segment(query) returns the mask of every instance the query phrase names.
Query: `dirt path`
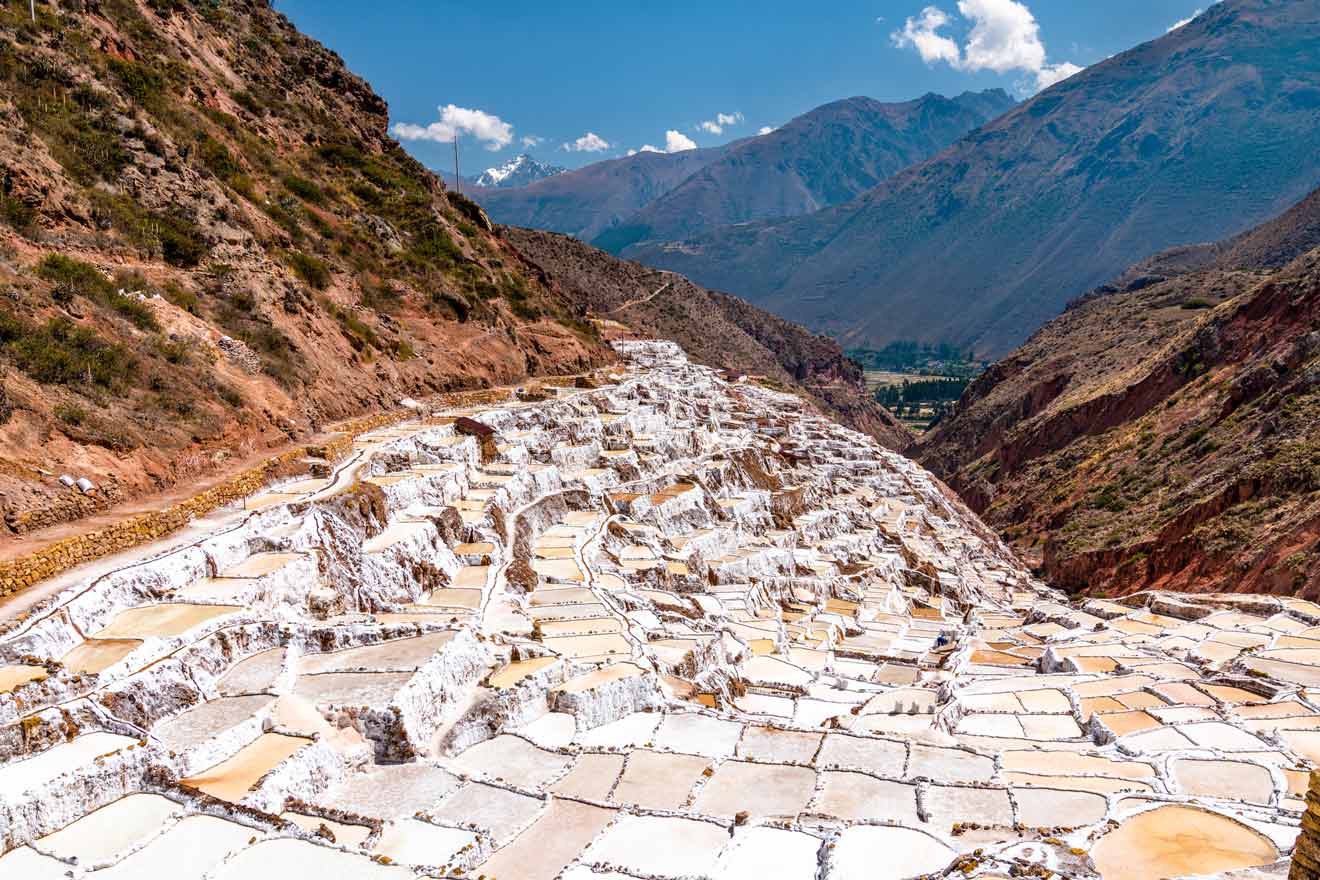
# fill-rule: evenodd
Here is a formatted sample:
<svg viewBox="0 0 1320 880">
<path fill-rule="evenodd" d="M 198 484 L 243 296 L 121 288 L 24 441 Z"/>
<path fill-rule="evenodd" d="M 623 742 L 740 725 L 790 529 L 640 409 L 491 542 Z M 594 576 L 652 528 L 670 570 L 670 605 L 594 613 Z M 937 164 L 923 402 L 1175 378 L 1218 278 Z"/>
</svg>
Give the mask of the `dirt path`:
<svg viewBox="0 0 1320 880">
<path fill-rule="evenodd" d="M 67 537 L 86 533 L 121 522 L 140 514 L 162 510 L 207 490 L 266 460 L 298 448 L 323 442 L 335 432 L 331 430 L 298 441 L 254 452 L 244 457 L 227 462 L 220 470 L 195 479 L 179 481 L 166 490 L 135 498 L 86 517 L 20 535 L 7 537 L 0 544 L 0 562 L 5 561 L 34 552 Z"/>
<path fill-rule="evenodd" d="M 628 301 L 608 311 L 606 314 L 615 314 L 633 306 L 640 305 L 652 300 L 661 293 L 673 285 L 674 282 L 671 279 L 651 293 L 644 297 Z"/>
</svg>

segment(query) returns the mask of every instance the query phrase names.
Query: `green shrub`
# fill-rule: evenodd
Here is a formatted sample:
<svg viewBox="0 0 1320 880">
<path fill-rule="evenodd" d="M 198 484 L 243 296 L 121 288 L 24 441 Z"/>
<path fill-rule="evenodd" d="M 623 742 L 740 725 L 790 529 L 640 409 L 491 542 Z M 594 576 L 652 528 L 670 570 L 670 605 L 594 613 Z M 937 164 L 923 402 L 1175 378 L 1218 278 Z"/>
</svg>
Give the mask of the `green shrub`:
<svg viewBox="0 0 1320 880">
<path fill-rule="evenodd" d="M 1194 297 L 1183 302 L 1180 307 L 1185 310 L 1200 310 L 1213 308 L 1213 304 L 1209 301 L 1203 298 L 1198 297 Z"/>
<path fill-rule="evenodd" d="M 236 389 L 222 382 L 216 381 L 214 384 L 214 389 L 218 397 L 229 406 L 236 409 L 241 409 L 245 402 L 241 393 Z"/>
<path fill-rule="evenodd" d="M 182 268 L 195 268 L 209 250 L 201 229 L 192 221 L 182 215 L 153 213 L 149 216 L 155 236 L 159 242 L 163 259 L 171 265 Z"/>
<path fill-rule="evenodd" d="M 54 414 L 61 421 L 74 426 L 81 426 L 87 421 L 87 411 L 77 404 L 59 404 L 54 409 Z"/>
<path fill-rule="evenodd" d="M 117 284 L 107 279 L 93 266 L 73 258 L 58 254 L 48 254 L 37 267 L 37 275 L 53 283 L 52 299 L 65 305 L 78 295 L 110 308 L 141 329 L 153 330 L 159 327 L 152 310 L 145 302 L 130 294 L 121 293 Z M 131 284 L 140 278 L 126 278 L 124 283 Z"/>
<path fill-rule="evenodd" d="M 40 383 L 76 385 L 89 381 L 106 389 L 117 389 L 127 385 L 137 363 L 122 346 L 106 342 L 91 329 L 77 326 L 67 319 L 55 317 L 39 328 L 12 316 L 0 316 L 0 342 L 13 358 L 19 369 Z"/>
<path fill-rule="evenodd" d="M 12 228 L 19 232 L 27 232 L 35 225 L 36 214 L 35 210 L 22 201 L 6 196 L 0 195 L 0 219 Z"/>
<path fill-rule="evenodd" d="M 333 166 L 343 168 L 360 168 L 365 164 L 366 158 L 359 146 L 340 143 L 328 143 L 319 147 L 317 152 L 321 159 Z"/>
<path fill-rule="evenodd" d="M 183 340 L 166 338 L 162 337 L 156 340 L 154 346 L 156 353 L 168 362 L 177 365 L 183 365 L 189 362 L 193 346 L 190 342 Z"/>
<path fill-rule="evenodd" d="M 250 91 L 246 90 L 242 90 L 233 94 L 233 98 L 236 103 L 258 118 L 264 117 L 265 113 L 265 109 L 261 104 L 259 99 Z"/>
<path fill-rule="evenodd" d="M 305 201 L 318 205 L 324 201 L 324 195 L 319 187 L 311 181 L 296 175 L 289 174 L 283 178 L 283 184 L 287 190 Z"/>
<path fill-rule="evenodd" d="M 198 156 L 203 165 L 221 181 L 230 182 L 241 173 L 241 166 L 224 143 L 208 135 L 203 135 L 198 145 Z"/>
<path fill-rule="evenodd" d="M 149 66 L 143 63 L 110 57 L 109 64 L 111 71 L 119 81 L 125 92 L 137 103 L 145 107 L 157 106 L 165 88 L 164 78 Z"/>
<path fill-rule="evenodd" d="M 319 290 L 324 290 L 329 284 L 331 275 L 329 268 L 324 262 L 317 258 L 299 251 L 291 251 L 287 256 L 288 263 L 295 273 L 313 288 Z"/>
<path fill-rule="evenodd" d="M 197 294 L 183 287 L 171 279 L 164 284 L 163 295 L 166 300 L 192 314 L 200 315 L 200 301 Z"/>
</svg>

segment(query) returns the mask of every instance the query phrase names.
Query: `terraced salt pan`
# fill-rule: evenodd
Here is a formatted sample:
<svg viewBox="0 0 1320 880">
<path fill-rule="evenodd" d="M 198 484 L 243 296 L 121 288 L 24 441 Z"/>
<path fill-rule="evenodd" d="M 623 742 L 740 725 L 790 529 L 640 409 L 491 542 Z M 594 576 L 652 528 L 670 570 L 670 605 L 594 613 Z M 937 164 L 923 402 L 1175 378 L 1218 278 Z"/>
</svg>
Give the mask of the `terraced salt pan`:
<svg viewBox="0 0 1320 880">
<path fill-rule="evenodd" d="M 320 834 L 327 829 L 333 836 L 333 842 L 339 845 L 354 847 L 362 846 L 371 833 L 372 829 L 363 825 L 348 824 L 318 816 L 287 811 L 280 814 L 280 818 L 292 822 L 309 833 Z"/>
<path fill-rule="evenodd" d="M 220 799 L 235 802 L 240 802 L 266 773 L 311 743 L 310 739 L 267 732 L 242 749 L 230 758 L 194 777 L 186 778 L 181 782 Z"/>
<path fill-rule="evenodd" d="M 442 768 L 425 763 L 409 763 L 384 765 L 365 772 L 352 773 L 339 787 L 319 797 L 318 802 L 370 817 L 389 819 L 413 815 L 417 812 L 431 809 L 457 790 L 462 784 L 453 774 Z"/>
<path fill-rule="evenodd" d="M 478 840 L 476 833 L 463 829 L 443 827 L 414 819 L 406 819 L 387 824 L 373 852 L 386 857 L 397 863 L 422 866 L 441 866 L 451 864 L 462 850 L 474 847 Z"/>
<path fill-rule="evenodd" d="M 19 664 L 0 666 L 0 693 L 10 692 L 19 687 L 30 682 L 43 680 L 48 676 L 45 667 Z"/>
<path fill-rule="evenodd" d="M 183 603 L 163 603 L 154 605 L 128 609 L 122 612 L 109 624 L 94 634 L 95 639 L 124 639 L 167 638 L 180 636 L 192 629 L 217 618 L 243 611 L 239 606 L 225 605 L 199 605 Z"/>
<path fill-rule="evenodd" d="M 587 848 L 581 857 L 583 863 L 605 867 L 617 866 L 630 873 L 649 877 L 676 878 L 711 875 L 719 855 L 730 839 L 729 831 L 718 825 L 689 819 L 653 816 L 626 816 L 621 817 Z"/>
<path fill-rule="evenodd" d="M 247 845 L 254 835 L 260 835 L 249 827 L 210 816 L 193 815 L 183 818 L 148 844 L 112 866 L 95 873 L 98 880 L 199 880 L 222 862 L 227 855 Z"/>
<path fill-rule="evenodd" d="M 214 874 L 215 880 L 286 880 L 297 877 L 309 877 L 318 880 L 411 880 L 415 875 L 408 867 L 382 864 L 365 856 L 348 853 L 300 840 L 283 839 L 262 842 L 246 849 L 228 861 Z"/>
<path fill-rule="evenodd" d="M 249 696 L 223 697 L 210 701 L 159 724 L 153 730 L 153 735 L 159 739 L 165 748 L 178 752 L 184 752 L 250 719 L 274 702 L 274 697 L 267 695 L 247 695 Z"/>
<path fill-rule="evenodd" d="M 205 551 L 230 575 L 253 548 L 319 545 L 326 584 L 317 584 L 306 555 L 286 553 L 308 583 L 261 568 L 285 551 L 246 557 L 252 576 L 199 581 L 201 558 L 172 598 L 240 606 L 278 577 L 282 619 L 238 624 L 104 685 L 116 717 L 157 720 L 136 762 L 231 785 L 230 799 L 246 797 L 260 781 L 260 801 L 314 835 L 306 841 L 260 839 L 213 871 L 216 876 L 413 876 L 330 846 L 367 843 L 370 829 L 334 809 L 390 822 L 376 854 L 428 866 L 448 859 L 470 876 L 603 880 L 712 877 L 824 880 L 943 871 L 956 851 L 979 851 L 973 877 L 1008 877 L 1010 856 L 1069 863 L 1108 831 L 1107 818 L 1195 798 L 1256 823 L 1285 851 L 1296 834 L 1309 765 L 1320 758 L 1320 710 L 1309 691 L 1251 671 L 1250 660 L 1309 668 L 1320 654 L 1320 606 L 1257 598 L 1155 594 L 1078 605 L 1041 587 L 958 513 L 920 470 L 755 385 L 727 386 L 643 347 L 652 366 L 627 372 L 618 391 L 571 390 L 549 404 L 485 405 L 470 412 L 501 431 L 500 461 L 483 463 L 466 498 L 453 501 L 467 527 L 453 551 L 430 544 L 454 512 L 416 506 L 432 476 L 475 463 L 476 445 L 440 426 L 377 432 L 354 467 L 388 489 L 386 532 L 370 538 L 327 507 L 296 521 L 273 509 Z M 385 725 L 396 700 L 409 721 L 397 731 L 423 758 L 377 767 L 357 725 Z M 431 552 L 464 565 L 452 584 L 394 605 L 387 598 Z M 205 774 L 194 771 L 231 753 L 265 726 L 277 739 L 293 732 L 320 737 L 318 746 L 262 756 L 242 750 Z M 541 572 L 529 595 L 504 583 L 514 536 Z M 84 784 L 129 762 L 89 763 L 67 789 L 45 789 L 63 811 Z M 452 631 L 379 642 L 411 623 L 450 623 Z M 791 531 L 768 528 L 770 505 L 794 506 Z M 766 455 L 759 475 L 729 454 L 735 448 Z M 22 694 L 58 693 L 68 677 L 51 663 L 55 680 Z M 109 641 L 84 643 L 77 651 L 114 659 Z M 44 634 L 5 656 L 41 654 Z M 465 462 L 398 467 L 437 454 Z M 681 816 L 620 814 L 623 809 L 682 810 Z M 655 709 L 591 727 L 643 703 Z M 783 484 L 763 495 L 746 488 L 767 480 Z M 280 806 L 283 795 L 311 800 L 315 806 Z M 796 830 L 760 824 L 799 816 Z M 374 554 L 362 570 L 353 542 Z M 1056 825 L 1080 827 L 1059 844 Z M 605 493 L 617 501 L 605 530 Z"/>
<path fill-rule="evenodd" d="M 159 832 L 170 818 L 184 811 L 179 804 L 159 795 L 134 793 L 88 814 L 60 830 L 36 841 L 34 847 L 44 853 L 64 860 L 77 859 L 82 865 L 96 866 L 124 853 Z"/>
<path fill-rule="evenodd" d="M 555 880 L 561 872 L 615 817 L 615 811 L 591 805 L 557 799 L 550 802 L 546 810 L 537 821 L 492 857 L 468 873 L 476 876 L 485 875 L 491 878 L 507 877 L 522 880 Z"/>
<path fill-rule="evenodd" d="M 1147 811 L 1127 819 L 1115 830 L 1104 836 L 1092 849 L 1091 855 L 1104 880 L 1148 880 L 1155 877 L 1178 877 L 1196 874 L 1209 874 L 1272 863 L 1278 856 L 1277 849 L 1265 836 L 1238 822 L 1218 814 L 1188 806 L 1171 805 Z"/>
<path fill-rule="evenodd" d="M 942 870 L 954 857 L 953 850 L 930 835 L 904 828 L 879 826 L 858 826 L 844 830 L 830 856 L 831 870 L 829 877 L 833 880 L 872 880 L 877 876 L 907 878 Z"/>
<path fill-rule="evenodd" d="M 425 663 L 454 638 L 454 632 L 446 631 L 408 638 L 396 639 L 377 644 L 318 654 L 305 654 L 299 659 L 299 673 L 306 674 L 368 670 L 415 670 Z"/>
<path fill-rule="evenodd" d="M 93 763 L 100 756 L 116 752 L 137 742 L 134 738 L 102 732 L 93 732 L 81 735 L 69 742 L 60 744 L 38 753 L 0 766 L 0 800 L 7 796 L 14 796 L 52 781 L 61 775 L 85 768 Z"/>
<path fill-rule="evenodd" d="M 273 573 L 292 563 L 299 561 L 305 558 L 303 554 L 293 553 L 272 553 L 255 553 L 244 561 L 221 572 L 220 577 L 227 578 L 249 579 L 262 577 Z"/>
<path fill-rule="evenodd" d="M 329 703 L 334 705 L 383 707 L 389 705 L 397 693 L 412 677 L 412 673 L 374 672 L 336 672 L 300 675 L 295 684 L 293 692 L 296 696 L 313 704 Z"/>
<path fill-rule="evenodd" d="M 61 658 L 61 663 L 67 668 L 75 673 L 98 674 L 115 665 L 143 644 L 141 639 L 97 639 L 87 640 L 77 645 Z"/>
</svg>

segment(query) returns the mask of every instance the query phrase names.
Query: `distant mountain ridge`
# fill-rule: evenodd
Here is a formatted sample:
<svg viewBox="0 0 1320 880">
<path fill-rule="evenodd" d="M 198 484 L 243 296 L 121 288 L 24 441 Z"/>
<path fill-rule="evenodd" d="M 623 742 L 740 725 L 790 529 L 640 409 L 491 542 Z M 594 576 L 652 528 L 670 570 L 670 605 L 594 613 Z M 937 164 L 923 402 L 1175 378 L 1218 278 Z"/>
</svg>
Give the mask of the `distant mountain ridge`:
<svg viewBox="0 0 1320 880">
<path fill-rule="evenodd" d="M 1000 89 L 976 93 L 969 92 L 951 99 L 931 92 L 907 103 L 887 103 L 866 97 L 852 97 L 816 108 L 767 134 L 751 140 L 710 163 L 620 225 L 599 236 L 593 243 L 615 253 L 645 239 L 664 240 L 679 239 L 727 224 L 804 215 L 854 198 L 897 172 L 936 153 L 981 124 L 1013 107 L 1016 102 Z"/>
<path fill-rule="evenodd" d="M 1153 250 L 1222 238 L 1274 216 L 1320 182 L 1320 0 L 1223 0 L 1185 26 L 1078 73 L 986 124 L 935 157 L 895 175 L 852 202 L 794 219 L 727 226 L 711 232 L 631 248 L 628 256 L 734 293 L 817 330 L 834 333 L 846 347 L 877 347 L 900 338 L 971 345 L 983 354 L 1002 355 L 1081 293 L 1113 277 Z"/>
<path fill-rule="evenodd" d="M 646 151 L 627 157 L 599 162 L 519 188 L 478 190 L 472 193 L 495 222 L 569 234 L 589 242 L 607 229 L 625 220 L 647 204 L 670 190 L 708 163 L 720 157 L 732 144 L 723 147 L 689 150 L 671 154 Z"/>
<path fill-rule="evenodd" d="M 566 168 L 540 162 L 527 153 L 523 153 L 500 166 L 489 168 L 471 182 L 476 186 L 486 188 L 510 188 L 528 185 L 566 172 Z"/>
<path fill-rule="evenodd" d="M 889 175 L 940 150 L 975 127 L 1013 106 L 1013 100 L 1000 89 L 948 98 L 932 94 L 908 102 L 884 103 L 868 98 L 851 98 L 818 107 L 765 135 L 738 140 L 722 146 L 669 154 L 649 152 L 597 163 L 520 188 L 481 191 L 474 194 L 495 222 L 568 234 L 618 252 L 640 240 L 692 234 L 724 224 L 771 217 L 793 216 L 855 197 Z"/>
</svg>

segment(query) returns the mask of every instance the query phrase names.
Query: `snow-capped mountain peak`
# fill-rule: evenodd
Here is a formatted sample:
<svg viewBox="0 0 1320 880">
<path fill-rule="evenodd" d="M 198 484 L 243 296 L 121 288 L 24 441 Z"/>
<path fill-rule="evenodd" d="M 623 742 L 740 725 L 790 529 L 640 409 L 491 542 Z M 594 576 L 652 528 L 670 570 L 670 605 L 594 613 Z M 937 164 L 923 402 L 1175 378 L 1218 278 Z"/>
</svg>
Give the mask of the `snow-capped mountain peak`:
<svg viewBox="0 0 1320 880">
<path fill-rule="evenodd" d="M 522 154 L 498 167 L 489 168 L 478 177 L 475 182 L 477 186 L 483 187 L 506 188 L 522 186 L 565 172 L 566 168 L 544 164 L 528 154 Z"/>
</svg>

